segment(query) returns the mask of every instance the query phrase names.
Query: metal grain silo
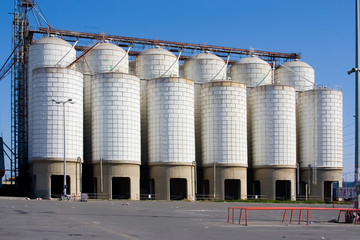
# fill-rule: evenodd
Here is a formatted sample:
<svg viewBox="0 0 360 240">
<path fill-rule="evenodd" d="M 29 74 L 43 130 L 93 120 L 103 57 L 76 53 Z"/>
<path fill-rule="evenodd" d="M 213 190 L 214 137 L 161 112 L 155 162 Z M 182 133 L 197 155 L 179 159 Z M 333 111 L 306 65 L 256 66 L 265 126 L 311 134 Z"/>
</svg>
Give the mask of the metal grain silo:
<svg viewBox="0 0 360 240">
<path fill-rule="evenodd" d="M 79 71 L 83 72 L 83 74 L 92 74 L 108 72 L 114 72 L 129 73 L 129 65 L 128 56 L 125 50 L 118 46 L 111 43 L 108 43 L 100 43 L 95 46 L 91 51 L 84 56 L 78 64 L 77 67 Z"/>
<path fill-rule="evenodd" d="M 97 191 L 99 196 L 112 198 L 139 199 L 140 165 L 141 152 L 140 139 L 140 81 L 138 77 L 124 73 L 100 73 L 95 75 L 91 88 L 92 94 L 92 162 L 94 166 L 94 175 L 97 181 Z"/>
<path fill-rule="evenodd" d="M 211 196 L 220 196 L 221 199 L 246 199 L 247 195 L 247 167 L 248 163 L 247 154 L 247 128 L 246 85 L 242 83 L 227 81 L 216 81 L 207 83 L 201 84 L 201 100 L 202 144 L 202 163 L 204 175 L 204 182 L 206 187 L 205 192 Z"/>
<path fill-rule="evenodd" d="M 247 100 L 248 98 L 247 106 L 248 142 L 248 158 L 249 166 L 251 169 L 252 157 L 252 148 L 251 125 L 251 108 L 249 98 L 250 100 L 250 89 L 257 86 L 266 85 L 272 83 L 272 78 L 273 72 L 270 65 L 265 61 L 255 56 L 250 57 L 242 58 L 233 65 L 230 69 L 231 80 L 237 82 L 245 83 L 247 87 Z M 250 171 L 248 173 L 249 182 L 252 181 L 252 172 Z M 253 190 L 250 186 L 249 191 L 250 195 L 253 195 Z"/>
<path fill-rule="evenodd" d="M 183 64 L 179 66 L 179 77 L 182 77 L 183 79 L 184 75 L 184 64 Z"/>
<path fill-rule="evenodd" d="M 142 164 L 141 169 L 141 174 L 142 178 L 141 185 L 143 192 L 147 192 L 146 188 L 147 189 L 149 185 L 148 178 L 149 169 L 148 168 L 148 143 L 149 141 L 148 136 L 148 132 L 147 125 L 148 127 L 147 108 L 147 97 L 146 92 L 147 84 L 147 80 L 156 78 L 169 77 L 179 77 L 179 62 L 177 57 L 172 53 L 160 47 L 155 47 L 153 48 L 147 49 L 140 53 L 136 58 L 134 63 L 135 65 L 135 73 L 141 80 L 141 103 L 140 101 L 141 109 L 141 146 L 142 150 L 141 159 Z"/>
<path fill-rule="evenodd" d="M 91 183 L 85 185 L 88 192 L 95 192 L 92 187 L 88 188 L 93 180 L 93 167 L 91 162 L 92 158 L 92 134 L 91 130 L 92 114 L 91 110 L 92 108 L 92 102 L 91 87 L 94 75 L 99 73 L 114 72 L 128 73 L 129 69 L 128 54 L 120 47 L 110 43 L 99 43 L 81 59 L 76 66 L 84 75 L 84 182 Z"/>
<path fill-rule="evenodd" d="M 221 80 L 226 80 L 226 63 L 219 57 L 215 55 L 208 52 L 204 52 L 193 56 L 184 63 L 184 77 L 185 77 L 194 81 L 194 83 L 204 83 L 212 81 Z"/>
<path fill-rule="evenodd" d="M 171 78 L 161 78 L 149 80 L 147 85 L 148 113 L 149 162 L 151 193 L 155 194 L 156 198 L 167 200 L 174 199 L 182 199 L 195 200 L 195 194 L 195 150 L 194 127 L 194 95 L 193 82 L 187 79 L 170 77 Z"/>
<path fill-rule="evenodd" d="M 129 74 L 136 75 L 135 69 L 136 63 L 135 61 L 131 61 L 130 63 L 129 61 Z"/>
<path fill-rule="evenodd" d="M 301 182 L 301 195 L 306 195 L 306 189 L 310 197 L 322 200 L 332 200 L 333 195 L 332 191 L 334 182 L 337 182 L 341 187 L 342 181 L 343 155 L 343 133 L 342 110 L 342 91 L 320 88 L 299 93 L 297 107 L 298 129 L 298 146 Z"/>
<path fill-rule="evenodd" d="M 54 37 L 46 37 L 35 41 L 31 44 L 29 49 L 28 70 L 28 80 L 27 89 L 29 101 L 31 101 L 32 93 L 31 94 L 32 84 L 32 72 L 34 68 L 45 67 L 65 67 L 67 66 L 76 59 L 76 52 L 69 43 L 61 39 Z M 28 133 L 28 145 L 29 161 L 31 161 L 32 142 L 31 141 L 32 130 L 33 129 L 29 128 Z M 33 112 L 30 105 L 28 107 L 28 124 L 31 125 L 33 120 Z"/>
<path fill-rule="evenodd" d="M 198 169 L 199 182 L 198 187 L 199 185 L 200 194 L 203 188 L 201 183 L 202 169 L 202 158 L 201 135 L 201 114 L 200 91 L 200 85 L 207 82 L 221 80 L 226 80 L 226 63 L 219 57 L 215 55 L 208 52 L 204 52 L 193 56 L 184 63 L 183 66 L 184 77 L 193 81 L 194 83 L 194 91 L 195 121 L 194 120 L 195 128 L 195 135 L 196 157 L 196 161 Z"/>
<path fill-rule="evenodd" d="M 52 195 L 59 197 L 63 192 L 63 181 L 64 155 L 66 149 L 67 194 L 80 194 L 80 178 L 81 160 L 83 156 L 83 77 L 81 73 L 70 69 L 54 67 L 44 67 L 33 69 L 31 95 L 29 99 L 29 105 L 32 111 L 32 120 L 28 127 L 32 133 L 29 137 L 32 143 L 31 160 L 31 167 L 36 197 L 43 197 L 48 198 Z M 65 102 L 71 99 L 74 104 L 55 104 L 52 100 L 60 102 Z M 65 125 L 65 137 L 64 134 L 64 123 Z"/>
<path fill-rule="evenodd" d="M 294 87 L 296 91 L 301 91 L 310 90 L 314 88 L 315 77 L 314 74 L 314 70 L 311 66 L 306 63 L 297 60 L 295 61 L 285 62 L 279 67 L 275 70 L 275 77 L 274 81 L 278 84 L 287 85 Z"/>
<path fill-rule="evenodd" d="M 238 61 L 230 68 L 231 70 L 230 75 L 231 73 L 231 80 L 237 82 L 245 83 L 248 88 L 256 87 L 257 86 L 271 84 L 271 66 L 265 61 L 255 56 L 243 58 Z"/>
<path fill-rule="evenodd" d="M 179 65 L 178 60 L 176 56 L 170 52 L 160 47 L 156 47 L 145 50 L 139 54 L 136 58 L 135 62 L 135 72 L 137 76 L 141 79 L 151 79 L 165 77 L 179 77 Z"/>
<path fill-rule="evenodd" d="M 296 129 L 295 102 L 296 96 L 294 87 L 280 85 L 266 85 L 252 88 L 250 99 L 251 103 L 252 127 L 252 151 L 253 155 L 252 159 L 252 163 L 254 178 L 254 192 L 270 199 L 290 199 L 295 200 L 296 196 Z"/>
</svg>

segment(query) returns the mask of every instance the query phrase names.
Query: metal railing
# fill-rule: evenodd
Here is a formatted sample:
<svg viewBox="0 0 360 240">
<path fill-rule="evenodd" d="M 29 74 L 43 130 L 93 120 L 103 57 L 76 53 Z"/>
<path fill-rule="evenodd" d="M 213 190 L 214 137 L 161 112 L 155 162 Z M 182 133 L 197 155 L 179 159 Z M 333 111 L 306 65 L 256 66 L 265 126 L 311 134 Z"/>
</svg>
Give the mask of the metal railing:
<svg viewBox="0 0 360 240">
<path fill-rule="evenodd" d="M 236 218 L 237 220 L 236 210 L 239 210 L 238 219 L 238 223 L 240 226 L 243 215 L 243 210 L 245 215 L 245 226 L 249 225 L 248 224 L 248 210 L 258 210 L 269 211 L 270 214 L 274 214 L 274 210 L 283 210 L 284 212 L 282 220 L 283 223 L 285 220 L 287 211 L 291 211 L 289 222 L 292 223 L 294 211 L 296 210 L 299 211 L 298 225 L 301 223 L 302 213 L 305 210 L 307 214 L 306 223 L 308 226 L 309 224 L 310 211 L 318 210 L 329 211 L 339 211 L 337 222 L 341 221 L 340 220 L 341 213 L 344 212 L 348 215 L 355 215 L 355 219 L 354 223 L 357 224 L 358 216 L 360 212 L 360 209 L 348 208 L 325 208 L 305 207 L 228 207 L 228 215 L 227 222 L 234 224 Z"/>
</svg>

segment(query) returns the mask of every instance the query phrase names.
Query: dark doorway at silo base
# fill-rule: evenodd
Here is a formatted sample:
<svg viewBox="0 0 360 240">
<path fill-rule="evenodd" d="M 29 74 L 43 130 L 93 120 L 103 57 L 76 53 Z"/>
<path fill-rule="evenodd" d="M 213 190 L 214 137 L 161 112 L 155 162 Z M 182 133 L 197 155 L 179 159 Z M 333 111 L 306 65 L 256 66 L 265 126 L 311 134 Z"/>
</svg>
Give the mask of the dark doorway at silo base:
<svg viewBox="0 0 360 240">
<path fill-rule="evenodd" d="M 150 184 L 149 189 L 149 193 L 151 194 L 155 194 L 155 180 L 154 179 L 150 179 L 150 183 L 148 184 Z"/>
<path fill-rule="evenodd" d="M 261 195 L 260 181 L 254 181 L 253 184 L 253 189 L 254 187 L 253 191 L 253 195 L 257 196 Z"/>
<path fill-rule="evenodd" d="M 210 183 L 208 179 L 207 179 L 203 181 L 203 185 L 204 189 L 203 190 L 204 195 L 208 197 L 210 193 Z"/>
<path fill-rule="evenodd" d="M 149 173 L 149 167 L 146 165 L 141 165 L 140 168 L 140 193 L 141 195 L 146 194 L 152 194 L 150 186 L 151 182 L 150 184 Z"/>
<path fill-rule="evenodd" d="M 302 182 L 299 183 L 299 195 L 302 196 L 306 196 L 307 192 L 308 192 L 307 190 L 308 186 L 307 182 L 302 181 Z"/>
<path fill-rule="evenodd" d="M 235 200 L 240 199 L 240 180 L 238 179 L 225 179 L 224 185 L 225 189 L 225 200 Z"/>
<path fill-rule="evenodd" d="M 255 185 L 253 177 L 253 169 L 249 167 L 248 166 L 247 173 L 247 194 L 248 196 L 255 195 L 259 195 L 261 194 L 256 194 L 255 191 Z"/>
<path fill-rule="evenodd" d="M 171 178 L 170 181 L 170 200 L 180 200 L 187 199 L 187 180 L 183 178 Z"/>
<path fill-rule="evenodd" d="M 196 185 L 197 183 L 197 189 L 196 187 L 197 192 L 194 194 L 199 195 L 208 195 L 210 194 L 205 192 L 206 188 L 206 184 L 204 178 L 203 168 L 201 167 L 197 167 L 196 170 L 197 179 Z"/>
<path fill-rule="evenodd" d="M 112 180 L 112 199 L 129 199 L 130 197 L 130 178 L 126 177 L 113 177 Z"/>
<path fill-rule="evenodd" d="M 276 183 L 276 200 L 289 200 L 291 197 L 291 181 L 287 180 L 277 180 Z"/>
<path fill-rule="evenodd" d="M 337 197 L 338 186 L 338 182 L 336 181 L 325 181 L 324 184 L 324 201 L 337 201 L 338 195 Z"/>
<path fill-rule="evenodd" d="M 89 193 L 91 194 L 96 192 L 96 188 L 94 188 L 94 179 L 96 182 L 96 178 L 94 178 L 93 171 L 94 171 L 93 168 L 92 164 L 85 163 L 84 165 L 83 163 L 83 167 L 82 184 L 82 192 L 85 193 Z"/>
<path fill-rule="evenodd" d="M 64 176 L 62 175 L 52 175 L 51 178 L 51 197 L 58 198 L 62 195 L 63 195 L 64 183 Z M 70 188 L 71 190 L 70 181 L 70 176 L 66 176 L 66 193 L 69 194 L 70 194 Z"/>
</svg>

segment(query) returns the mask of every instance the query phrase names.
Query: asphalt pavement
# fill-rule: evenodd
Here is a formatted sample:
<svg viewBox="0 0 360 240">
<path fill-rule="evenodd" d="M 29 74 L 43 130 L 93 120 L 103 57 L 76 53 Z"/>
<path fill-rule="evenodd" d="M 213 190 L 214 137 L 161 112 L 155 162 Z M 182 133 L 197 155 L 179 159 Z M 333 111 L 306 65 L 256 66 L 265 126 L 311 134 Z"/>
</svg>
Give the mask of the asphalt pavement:
<svg viewBox="0 0 360 240">
<path fill-rule="evenodd" d="M 261 239 L 317 239 L 321 240 L 340 239 L 360 239 L 360 224 L 346 224 L 342 215 L 339 223 L 331 222 L 338 217 L 338 211 L 315 211 L 310 213 L 310 225 L 306 225 L 306 214 L 302 218 L 301 224 L 298 224 L 298 213 L 294 212 L 294 222 L 289 224 L 289 213 L 284 223 L 282 221 L 283 211 L 249 211 L 249 226 L 227 223 L 228 207 L 243 206 L 333 207 L 332 205 L 316 204 L 305 205 L 301 204 L 275 204 L 253 203 L 203 202 L 171 201 L 95 201 L 81 202 L 50 200 L 26 200 L 22 198 L 10 198 L 2 197 L 0 201 L 0 214 L 1 218 L 0 231 L 0 239 L 8 240 L 37 239 L 45 240 L 60 239 L 89 239 L 93 240 L 100 239 L 146 239 L 150 240 L 165 239 L 250 239 L 254 240 Z"/>
</svg>

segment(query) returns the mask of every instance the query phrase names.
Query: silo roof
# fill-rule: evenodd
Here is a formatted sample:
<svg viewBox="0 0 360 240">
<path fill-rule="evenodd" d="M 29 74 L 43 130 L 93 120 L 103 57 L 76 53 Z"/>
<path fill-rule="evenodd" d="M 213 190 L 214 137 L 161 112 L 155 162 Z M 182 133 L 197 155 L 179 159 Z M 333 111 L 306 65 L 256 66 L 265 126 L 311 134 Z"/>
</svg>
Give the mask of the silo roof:
<svg viewBox="0 0 360 240">
<path fill-rule="evenodd" d="M 205 53 L 200 53 L 195 55 L 190 58 L 191 59 L 193 60 L 198 59 L 214 59 L 223 61 L 224 60 L 219 57 L 213 54 L 208 52 L 203 52 Z"/>
<path fill-rule="evenodd" d="M 105 50 L 103 49 L 110 50 L 114 50 L 121 51 L 125 52 L 125 50 L 118 46 L 114 44 L 110 43 L 102 43 L 98 44 L 95 48 L 97 50 Z"/>
<path fill-rule="evenodd" d="M 249 57 L 243 58 L 237 61 L 236 64 L 244 64 L 255 63 L 268 64 L 267 62 L 263 60 L 258 57 L 254 56 Z"/>
<path fill-rule="evenodd" d="M 300 67 L 298 66 L 312 68 L 310 65 L 304 62 L 300 61 L 288 61 L 290 62 L 286 62 L 281 65 L 284 65 L 288 67 Z"/>
<path fill-rule="evenodd" d="M 167 55 L 174 56 L 174 57 L 176 56 L 172 53 L 160 47 L 157 47 L 153 48 L 147 49 L 141 52 L 140 55 Z"/>
<path fill-rule="evenodd" d="M 59 38 L 53 37 L 44 37 L 46 38 L 42 38 L 37 40 L 32 44 L 52 44 L 68 46 L 72 47 L 70 46 L 73 46 L 66 41 Z"/>
</svg>

